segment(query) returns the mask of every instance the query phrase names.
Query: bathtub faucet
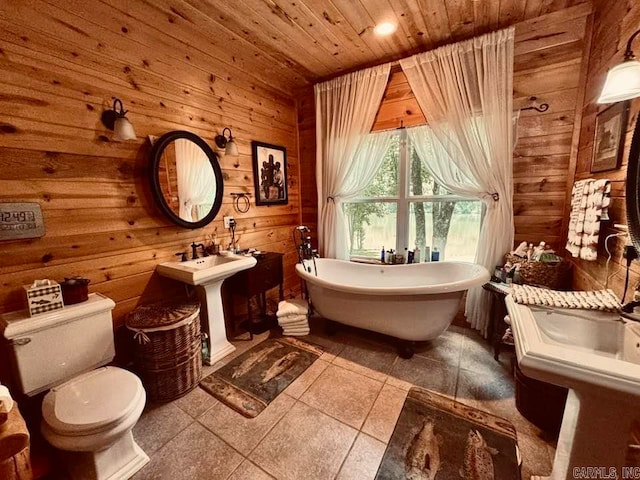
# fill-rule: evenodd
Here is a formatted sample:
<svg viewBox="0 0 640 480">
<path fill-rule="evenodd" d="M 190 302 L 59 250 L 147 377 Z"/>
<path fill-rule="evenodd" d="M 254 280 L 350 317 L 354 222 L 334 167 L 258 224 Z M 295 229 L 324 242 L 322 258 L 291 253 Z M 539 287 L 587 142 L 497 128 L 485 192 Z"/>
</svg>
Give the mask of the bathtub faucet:
<svg viewBox="0 0 640 480">
<path fill-rule="evenodd" d="M 319 256 L 317 250 L 312 249 L 311 240 L 311 236 L 307 235 L 311 230 L 307 227 L 303 225 L 295 227 L 293 235 L 294 237 L 294 242 L 298 255 L 298 259 L 299 263 L 303 263 L 304 261 L 313 259 Z M 296 231 L 298 235 L 296 237 Z"/>
</svg>

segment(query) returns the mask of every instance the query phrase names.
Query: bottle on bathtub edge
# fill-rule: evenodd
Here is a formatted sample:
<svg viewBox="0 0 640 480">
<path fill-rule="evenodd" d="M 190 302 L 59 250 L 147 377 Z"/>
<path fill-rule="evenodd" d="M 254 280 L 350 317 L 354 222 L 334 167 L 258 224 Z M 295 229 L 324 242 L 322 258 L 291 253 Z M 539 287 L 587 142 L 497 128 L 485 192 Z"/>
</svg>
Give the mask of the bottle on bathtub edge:
<svg viewBox="0 0 640 480">
<path fill-rule="evenodd" d="M 420 263 L 420 250 L 417 244 L 413 252 L 413 262 L 416 263 Z"/>
<path fill-rule="evenodd" d="M 440 252 L 439 252 L 437 247 L 434 247 L 432 252 L 431 255 L 431 261 L 435 262 L 439 261 Z"/>
<path fill-rule="evenodd" d="M 425 247 L 424 262 L 429 262 L 431 261 L 431 257 L 430 248 L 428 245 L 426 246 Z"/>
<path fill-rule="evenodd" d="M 385 250 L 383 245 L 382 247 L 381 253 L 380 255 L 380 259 L 381 263 L 385 264 Z"/>
</svg>

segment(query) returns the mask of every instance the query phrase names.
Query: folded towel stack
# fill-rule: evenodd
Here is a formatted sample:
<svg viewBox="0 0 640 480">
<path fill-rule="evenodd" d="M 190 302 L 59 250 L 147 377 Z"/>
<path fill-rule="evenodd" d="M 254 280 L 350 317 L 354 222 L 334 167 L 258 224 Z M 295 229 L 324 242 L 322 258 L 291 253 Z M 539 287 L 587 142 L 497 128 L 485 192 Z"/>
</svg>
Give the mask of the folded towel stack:
<svg viewBox="0 0 640 480">
<path fill-rule="evenodd" d="M 308 321 L 308 305 L 306 300 L 300 299 L 292 299 L 279 302 L 278 309 L 276 314 L 279 324 L 283 329 L 283 334 L 291 336 L 301 336 L 309 334 L 310 331 Z"/>
</svg>

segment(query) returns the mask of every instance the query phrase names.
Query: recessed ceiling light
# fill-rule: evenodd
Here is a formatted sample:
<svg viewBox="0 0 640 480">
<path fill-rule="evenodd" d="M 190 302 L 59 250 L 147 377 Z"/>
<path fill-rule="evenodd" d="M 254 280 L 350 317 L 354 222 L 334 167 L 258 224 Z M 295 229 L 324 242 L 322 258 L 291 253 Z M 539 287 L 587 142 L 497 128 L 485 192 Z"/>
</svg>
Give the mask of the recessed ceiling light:
<svg viewBox="0 0 640 480">
<path fill-rule="evenodd" d="M 386 36 L 391 34 L 395 32 L 397 28 L 396 24 L 389 22 L 381 22 L 374 27 L 374 33 L 379 36 Z"/>
</svg>

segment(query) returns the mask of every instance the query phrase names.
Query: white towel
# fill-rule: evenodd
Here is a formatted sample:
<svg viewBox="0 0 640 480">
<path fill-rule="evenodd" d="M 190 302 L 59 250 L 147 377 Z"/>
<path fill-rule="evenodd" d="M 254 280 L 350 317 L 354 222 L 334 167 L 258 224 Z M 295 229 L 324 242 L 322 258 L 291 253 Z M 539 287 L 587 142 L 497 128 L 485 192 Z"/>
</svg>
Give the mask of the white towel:
<svg viewBox="0 0 640 480">
<path fill-rule="evenodd" d="M 309 326 L 306 322 L 305 324 L 293 325 L 294 326 L 285 325 L 280 327 L 284 329 L 285 330 L 291 330 L 291 331 L 307 329 L 309 328 Z"/>
<path fill-rule="evenodd" d="M 279 325 L 284 328 L 289 328 L 304 327 L 308 326 L 308 322 L 305 318 L 305 320 L 297 321 L 298 322 L 287 323 L 279 322 Z"/>
<path fill-rule="evenodd" d="M 279 302 L 278 306 L 277 317 L 281 317 L 289 315 L 306 315 L 308 312 L 308 304 L 306 300 L 302 299 L 292 299 Z"/>
<path fill-rule="evenodd" d="M 292 331 L 288 330 L 283 331 L 283 335 L 290 336 L 302 336 L 307 335 L 310 333 L 310 329 L 306 328 L 308 329 Z"/>
<path fill-rule="evenodd" d="M 8 413 L 12 410 L 13 404 L 13 400 L 7 387 L 3 385 L 0 385 L 0 413 Z"/>
<path fill-rule="evenodd" d="M 289 316 L 278 317 L 278 320 L 279 324 L 288 324 L 295 323 L 303 321 L 307 322 L 307 316 L 305 315 L 287 315 Z"/>
</svg>

